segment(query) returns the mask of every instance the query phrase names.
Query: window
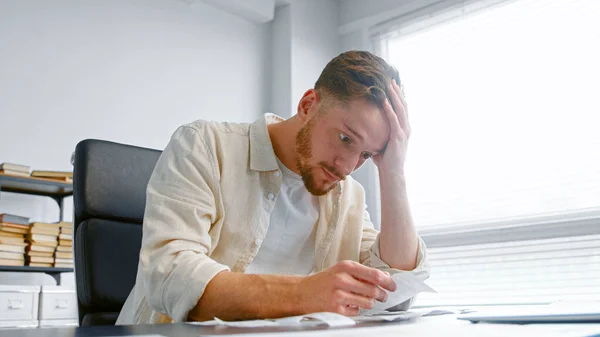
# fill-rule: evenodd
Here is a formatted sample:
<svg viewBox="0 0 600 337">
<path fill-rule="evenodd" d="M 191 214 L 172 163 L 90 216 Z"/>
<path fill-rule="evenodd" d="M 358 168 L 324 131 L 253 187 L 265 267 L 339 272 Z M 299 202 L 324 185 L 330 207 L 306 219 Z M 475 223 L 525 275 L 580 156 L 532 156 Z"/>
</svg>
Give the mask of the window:
<svg viewBox="0 0 600 337">
<path fill-rule="evenodd" d="M 512 1 L 474 1 L 427 17 L 403 18 L 375 30 L 384 57 L 398 68 L 405 88 L 413 132 L 406 166 L 409 196 L 414 219 L 423 237 L 431 236 L 443 241 L 444 245 L 430 247 L 433 271 L 431 285 L 441 293 L 435 296 L 424 295 L 419 304 L 471 304 L 551 302 L 557 300 L 600 299 L 600 224 L 600 163 L 600 19 L 600 0 L 516 0 Z M 534 226 L 536 231 L 524 238 L 517 235 L 523 226 Z M 583 214 L 587 220 L 585 232 L 576 228 Z M 459 241 L 470 238 L 459 245 L 443 238 L 447 234 Z"/>
</svg>

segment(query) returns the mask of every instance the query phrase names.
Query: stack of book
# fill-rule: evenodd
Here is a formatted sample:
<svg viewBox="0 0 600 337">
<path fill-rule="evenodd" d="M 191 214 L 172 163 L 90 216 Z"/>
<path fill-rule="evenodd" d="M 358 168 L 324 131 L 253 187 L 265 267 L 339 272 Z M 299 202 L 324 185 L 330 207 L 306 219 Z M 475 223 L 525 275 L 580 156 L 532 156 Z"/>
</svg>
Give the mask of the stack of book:
<svg viewBox="0 0 600 337">
<path fill-rule="evenodd" d="M 12 175 L 21 176 L 30 176 L 30 167 L 28 166 L 16 164 L 8 163 L 4 163 L 0 164 L 0 174 Z"/>
<path fill-rule="evenodd" d="M 48 171 L 34 170 L 31 174 L 32 177 L 44 178 L 49 179 L 68 182 L 72 182 L 73 174 L 72 172 L 56 171 Z"/>
<path fill-rule="evenodd" d="M 58 237 L 60 233 L 60 228 L 58 224 L 35 222 L 30 225 L 30 230 L 26 237 L 29 244 L 26 250 L 26 255 L 27 265 L 34 267 L 54 267 L 54 255 L 56 248 L 58 245 Z"/>
<path fill-rule="evenodd" d="M 27 245 L 25 242 L 25 236 L 29 231 L 29 219 L 25 217 L 9 214 L 0 214 L 0 265 L 9 266 L 23 266 L 25 261 L 24 257 L 25 249 Z"/>
<path fill-rule="evenodd" d="M 59 222 L 60 232 L 58 241 L 58 245 L 55 254 L 55 260 L 54 267 L 61 268 L 73 268 L 73 243 L 72 239 L 73 235 L 71 222 Z"/>
</svg>

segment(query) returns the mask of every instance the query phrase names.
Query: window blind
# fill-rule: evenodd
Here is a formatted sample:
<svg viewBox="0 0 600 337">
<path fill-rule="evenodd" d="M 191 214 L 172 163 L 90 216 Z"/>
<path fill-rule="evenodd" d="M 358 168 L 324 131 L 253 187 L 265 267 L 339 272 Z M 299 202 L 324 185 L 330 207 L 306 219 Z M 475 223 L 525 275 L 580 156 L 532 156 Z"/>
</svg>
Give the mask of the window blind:
<svg viewBox="0 0 600 337">
<path fill-rule="evenodd" d="M 422 12 L 376 27 L 373 31 L 380 44 L 381 55 L 398 68 L 407 98 L 412 131 L 406 167 L 408 193 L 415 224 L 426 241 L 428 234 L 443 232 L 482 235 L 482 230 L 496 228 L 504 222 L 512 227 L 538 219 L 569 217 L 579 213 L 594 214 L 598 220 L 595 234 L 600 234 L 600 102 L 597 98 L 600 74 L 600 0 L 514 0 L 510 1 L 466 1 L 452 9 L 438 4 Z M 600 235 L 571 235 L 564 229 L 558 237 L 525 241 L 509 234 L 499 242 L 435 247 L 429 247 L 432 270 L 431 285 L 440 293 L 421 295 L 417 305 L 537 303 L 564 300 L 600 299 Z"/>
<path fill-rule="evenodd" d="M 552 303 L 559 301 L 600 301 L 600 235 L 509 242 L 490 244 L 435 248 L 428 249 L 433 274 L 428 282 L 438 293 L 434 294 L 425 293 L 419 296 L 417 304 L 421 306 L 452 305 L 526 304 Z"/>
</svg>

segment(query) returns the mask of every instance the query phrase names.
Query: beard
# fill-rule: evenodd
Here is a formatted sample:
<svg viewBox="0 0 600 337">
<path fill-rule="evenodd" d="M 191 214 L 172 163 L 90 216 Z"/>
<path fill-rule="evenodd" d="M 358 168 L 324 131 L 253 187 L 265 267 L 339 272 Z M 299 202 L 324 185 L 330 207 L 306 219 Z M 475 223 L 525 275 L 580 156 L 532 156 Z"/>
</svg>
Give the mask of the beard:
<svg viewBox="0 0 600 337">
<path fill-rule="evenodd" d="M 326 194 L 335 187 L 336 187 L 338 183 L 331 184 L 330 186 L 319 187 L 313 173 L 313 169 L 319 168 L 309 165 L 312 158 L 312 149 L 311 140 L 312 132 L 318 117 L 318 115 L 314 117 L 305 125 L 300 129 L 296 137 L 296 144 L 297 164 L 306 189 L 314 196 L 321 196 Z M 345 176 L 339 172 L 336 168 L 331 166 L 324 162 L 320 162 L 319 165 L 335 175 L 341 180 L 345 180 Z"/>
</svg>

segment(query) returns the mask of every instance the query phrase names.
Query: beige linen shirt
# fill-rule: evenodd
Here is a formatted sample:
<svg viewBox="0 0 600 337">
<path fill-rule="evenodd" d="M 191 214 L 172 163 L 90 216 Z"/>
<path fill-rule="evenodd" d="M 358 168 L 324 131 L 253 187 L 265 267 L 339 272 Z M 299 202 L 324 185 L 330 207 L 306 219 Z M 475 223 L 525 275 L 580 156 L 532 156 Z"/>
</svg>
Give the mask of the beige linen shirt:
<svg viewBox="0 0 600 337">
<path fill-rule="evenodd" d="M 281 122 L 283 118 L 270 114 L 251 124 L 224 123 L 197 121 L 178 128 L 158 161 L 148 184 L 142 243 L 136 283 L 121 312 L 117 324 L 163 323 L 185 321 L 190 310 L 197 304 L 210 280 L 218 273 L 224 270 L 243 273 L 256 255 L 267 232 L 271 214 L 280 190 L 281 176 L 276 158 L 267 129 L 267 124 Z M 349 177 L 326 195 L 319 197 L 319 215 L 316 226 L 315 265 L 313 272 L 318 272 L 344 260 L 357 261 L 365 265 L 387 271 L 392 274 L 406 272 L 392 268 L 380 259 L 378 232 L 374 228 L 366 211 L 364 190 L 358 182 Z M 424 242 L 420 240 L 417 267 L 411 272 L 424 280 L 430 275 Z M 409 301 L 402 306 L 411 306 Z"/>
</svg>

